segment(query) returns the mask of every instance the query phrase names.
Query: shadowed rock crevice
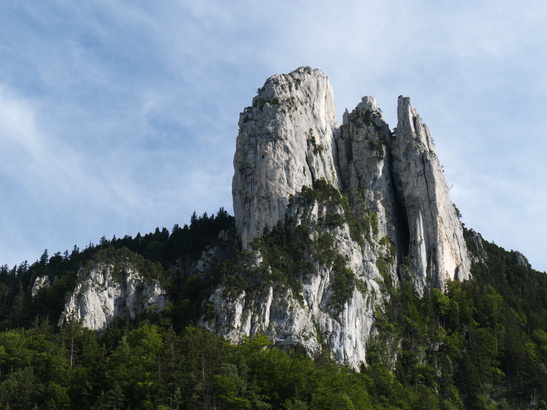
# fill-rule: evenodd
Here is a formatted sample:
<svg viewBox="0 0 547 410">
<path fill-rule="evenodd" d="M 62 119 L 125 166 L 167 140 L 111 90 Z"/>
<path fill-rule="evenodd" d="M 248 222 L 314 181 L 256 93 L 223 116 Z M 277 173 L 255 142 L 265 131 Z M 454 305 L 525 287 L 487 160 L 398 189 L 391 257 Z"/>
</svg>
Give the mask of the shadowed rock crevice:
<svg viewBox="0 0 547 410">
<path fill-rule="evenodd" d="M 397 222 L 395 225 L 395 242 L 397 250 L 397 267 L 399 271 L 406 258 L 410 257 L 410 231 L 406 207 L 401 192 L 398 192 L 395 188 L 394 178 L 392 176 L 392 184 L 394 195 L 394 217 Z"/>
</svg>

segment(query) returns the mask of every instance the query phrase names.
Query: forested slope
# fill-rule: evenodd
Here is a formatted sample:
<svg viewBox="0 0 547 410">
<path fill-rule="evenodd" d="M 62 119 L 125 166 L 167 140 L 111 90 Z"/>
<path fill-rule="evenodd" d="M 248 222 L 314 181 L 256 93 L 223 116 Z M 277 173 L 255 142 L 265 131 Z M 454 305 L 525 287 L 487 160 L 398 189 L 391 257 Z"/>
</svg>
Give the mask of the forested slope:
<svg viewBox="0 0 547 410">
<path fill-rule="evenodd" d="M 0 407 L 7 408 L 277 408 L 303 409 L 324 408 L 356 409 L 369 408 L 547 408 L 547 274 L 532 270 L 523 256 L 485 241 L 473 231 L 466 230 L 466 240 L 472 255 L 472 280 L 448 283 L 446 291 L 431 289 L 420 298 L 408 282 L 396 287 L 385 281 L 389 302 L 377 315 L 375 324 L 377 331 L 368 346 L 368 362 L 357 372 L 335 363 L 326 350 L 316 357 L 308 357 L 297 349 L 279 350 L 261 335 L 235 346 L 196 325 L 199 318 L 208 311 L 207 300 L 213 289 L 224 280 L 220 270 L 191 274 L 187 268 L 205 250 L 233 231 L 233 218 L 222 210 L 215 216 L 193 216 L 190 224 L 181 228 L 176 225 L 170 232 L 165 228 L 143 236 L 106 239 L 81 251 L 75 248 L 71 253 L 44 255 L 33 264 L 24 263 L 12 268 L 2 267 L 0 274 Z M 68 294 L 78 280 L 77 272 L 83 265 L 102 258 L 130 260 L 148 274 L 160 279 L 168 291 L 170 302 L 164 311 L 151 310 L 134 320 L 120 318 L 103 333 L 93 332 L 74 322 L 59 326 L 59 319 Z M 52 283 L 31 295 L 34 280 L 47 274 Z M 227 262 L 238 257 L 238 251 L 226 251 Z M 294 248 L 306 244 L 287 244 Z"/>
</svg>

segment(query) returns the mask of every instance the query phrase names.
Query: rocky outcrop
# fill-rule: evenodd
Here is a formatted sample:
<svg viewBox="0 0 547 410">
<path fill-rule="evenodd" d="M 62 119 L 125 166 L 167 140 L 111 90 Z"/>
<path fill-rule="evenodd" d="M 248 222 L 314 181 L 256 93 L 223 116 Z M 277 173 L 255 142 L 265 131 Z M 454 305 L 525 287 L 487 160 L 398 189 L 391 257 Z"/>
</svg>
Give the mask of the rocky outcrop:
<svg viewBox="0 0 547 410">
<path fill-rule="evenodd" d="M 398 199 L 404 211 L 399 224 L 407 222 L 408 230 L 408 250 L 405 249 L 409 268 L 418 290 L 423 289 L 429 279 L 430 285 L 441 288 L 449 280 L 468 280 L 470 267 L 461 224 L 449 195 L 449 188 L 428 129 L 412 106 L 409 98 L 400 96 L 398 102 L 398 125 L 392 139 L 391 148 L 393 160 L 393 173 Z"/>
<path fill-rule="evenodd" d="M 234 163 L 235 171 L 233 182 L 234 211 L 238 233 L 244 248 L 267 227 L 271 227 L 288 215 L 288 203 L 291 196 L 322 178 L 342 191 L 359 190 L 378 219 L 379 237 L 387 236 L 397 245 L 399 265 L 410 265 L 415 283 L 420 290 L 429 283 L 440 288 L 447 280 L 456 279 L 462 280 L 469 278 L 469 263 L 461 226 L 450 198 L 448 186 L 428 130 L 410 103 L 410 98 L 399 98 L 397 133 L 392 133 L 384 120 L 374 98 L 365 96 L 355 110 L 344 114 L 342 127 L 336 125 L 332 91 L 327 78 L 321 71 L 303 67 L 289 74 L 272 76 L 259 91 L 251 106 L 242 113 Z"/>
<path fill-rule="evenodd" d="M 337 160 L 341 179 L 340 190 L 358 190 L 363 193 L 365 199 L 372 209 L 377 214 L 380 236 L 388 235 L 395 238 L 395 223 L 397 219 L 394 213 L 395 206 L 391 173 L 391 162 L 389 146 L 391 139 L 391 132 L 387 123 L 383 120 L 381 111 L 378 107 L 375 98 L 366 96 L 351 113 L 345 112 L 343 118 L 343 123 L 336 137 L 338 152 Z"/>
<path fill-rule="evenodd" d="M 215 313 L 203 318 L 202 325 L 215 332 L 225 336 L 235 343 L 258 333 L 265 334 L 279 347 L 300 347 L 311 355 L 320 354 L 323 342 L 327 344 L 334 358 L 357 369 L 366 361 L 366 346 L 374 321 L 374 311 L 384 298 L 380 284 L 384 280 L 377 265 L 378 255 L 387 255 L 390 251 L 383 245 L 364 242 L 363 246 L 354 241 L 342 207 L 333 202 L 314 201 L 312 206 L 289 204 L 288 211 L 292 217 L 284 226 L 290 230 L 307 225 L 311 230 L 303 235 L 309 239 L 302 254 L 307 263 L 302 271 L 286 272 L 287 276 L 300 275 L 301 288 L 297 290 L 282 283 L 283 279 L 271 280 L 270 276 L 277 267 L 267 257 L 273 249 L 259 239 L 257 249 L 247 249 L 248 261 L 236 266 L 232 274 L 243 276 L 242 280 L 251 284 L 243 289 L 227 285 L 218 289 L 209 299 L 210 309 Z M 329 222 L 337 216 L 343 221 L 335 227 Z M 293 242 L 286 246 L 295 246 Z"/>
<path fill-rule="evenodd" d="M 49 278 L 46 274 L 45 276 L 40 276 L 35 279 L 31 289 L 31 294 L 33 298 L 37 295 L 39 290 L 43 288 L 46 288 L 50 286 L 50 282 Z"/>
<path fill-rule="evenodd" d="M 397 132 L 391 133 L 373 97 L 364 97 L 354 111 L 345 113 L 341 127 L 336 124 L 333 94 L 327 78 L 321 71 L 303 67 L 289 74 L 270 77 L 240 117 L 240 127 L 234 161 L 233 197 L 237 231 L 244 249 L 252 263 L 236 265 L 230 274 L 244 279 L 231 282 L 253 284 L 238 288 L 228 283 L 216 291 L 209 300 L 211 311 L 202 321 L 205 326 L 236 341 L 259 332 L 266 334 L 279 345 L 300 345 L 311 354 L 317 353 L 324 341 L 336 359 L 357 368 L 365 361 L 366 343 L 372 330 L 376 312 L 384 306 L 389 297 L 385 291 L 388 281 L 396 286 L 399 280 L 411 280 L 420 294 L 428 286 L 442 287 L 451 279 L 461 280 L 469 278 L 469 263 L 461 225 L 449 196 L 449 190 L 429 132 L 406 97 L 399 99 Z M 308 261 L 308 268 L 281 268 L 282 274 L 298 278 L 302 287 L 290 286 L 271 279 L 281 271 L 270 254 L 282 259 L 269 238 L 279 238 L 280 232 L 284 242 L 278 246 L 307 250 L 297 257 Z M 307 233 L 294 243 L 287 244 L 286 229 Z M 329 257 L 317 253 L 316 249 L 324 245 L 328 237 Z M 277 229 L 263 239 L 263 233 Z"/>
<path fill-rule="evenodd" d="M 139 314 L 151 308 L 162 310 L 167 302 L 165 292 L 156 281 L 143 278 L 140 273 L 129 264 L 124 266 L 121 271 L 112 263 L 97 263 L 88 269 L 82 269 L 78 274 L 80 281 L 72 293 L 64 308 L 61 319 L 61 324 L 69 320 L 76 320 L 83 326 L 93 330 L 103 331 L 116 317 L 129 317 L 133 319 Z"/>
<path fill-rule="evenodd" d="M 252 106 L 246 108 L 240 116 L 239 124 L 240 128 L 234 160 L 233 197 L 237 231 L 244 248 L 256 237 L 261 235 L 265 227 L 272 227 L 285 216 L 290 196 L 300 191 L 303 185 L 311 186 L 316 179 L 323 178 L 337 185 L 337 177 L 334 164 L 333 146 L 333 134 L 336 127 L 336 113 L 332 89 L 326 76 L 320 71 L 305 67 L 284 75 L 275 75 L 269 78 L 253 100 Z"/>
</svg>

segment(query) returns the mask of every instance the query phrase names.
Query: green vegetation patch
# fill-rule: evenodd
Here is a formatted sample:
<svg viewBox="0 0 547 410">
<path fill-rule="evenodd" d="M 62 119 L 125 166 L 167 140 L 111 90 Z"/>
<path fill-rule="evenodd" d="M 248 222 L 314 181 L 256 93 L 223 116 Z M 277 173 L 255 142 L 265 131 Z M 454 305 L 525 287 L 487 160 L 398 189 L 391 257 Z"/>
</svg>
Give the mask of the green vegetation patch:
<svg viewBox="0 0 547 410">
<path fill-rule="evenodd" d="M 315 202 L 321 207 L 323 207 L 328 211 L 321 222 L 325 227 L 334 226 L 341 227 L 345 222 L 350 230 L 350 234 L 353 240 L 364 246 L 365 240 L 370 241 L 373 236 L 377 236 L 379 231 L 377 215 L 371 208 L 366 200 L 362 189 L 354 189 L 343 193 L 323 178 L 314 181 L 313 187 L 303 186 L 301 192 L 292 197 L 292 201 L 299 205 L 309 212 Z"/>
<path fill-rule="evenodd" d="M 225 262 L 220 266 L 219 271 L 228 292 L 236 295 L 242 290 L 249 291 L 264 290 L 266 286 L 274 285 L 293 290 L 295 297 L 301 299 L 302 285 L 303 278 L 317 272 L 312 258 L 313 252 L 313 242 L 311 238 L 311 232 L 306 225 L 295 225 L 294 221 L 289 219 L 279 223 L 270 231 L 265 232 L 263 236 L 254 240 L 251 244 L 250 249 L 240 252 L 234 260 Z M 261 262 L 257 263 L 257 257 L 261 257 Z"/>
<path fill-rule="evenodd" d="M 219 270 L 228 293 L 233 296 L 242 292 L 264 291 L 265 287 L 273 285 L 292 290 L 293 295 L 302 301 L 302 284 L 305 279 L 317 273 L 318 266 L 322 265 L 330 269 L 332 294 L 330 304 L 332 308 L 338 311 L 342 309 L 344 304 L 351 299 L 355 287 L 364 294 L 367 290 L 366 283 L 358 278 L 352 270 L 347 267 L 347 260 L 336 251 L 337 244 L 332 229 L 348 224 L 352 237 L 362 245 L 372 234 L 377 235 L 378 231 L 376 215 L 365 202 L 363 192 L 356 191 L 351 194 L 351 199 L 329 183 L 324 179 L 318 179 L 312 187 L 304 186 L 301 192 L 291 197 L 291 206 L 297 205 L 302 212 L 299 222 L 290 218 L 278 222 L 275 226 L 253 241 L 250 248 L 239 253 L 234 260 L 224 263 Z M 316 223 L 312 223 L 311 210 L 316 202 L 322 208 L 320 220 Z"/>
<path fill-rule="evenodd" d="M 174 272 L 173 270 L 166 271 L 160 262 L 153 262 L 134 252 L 125 247 L 117 249 L 113 245 L 100 250 L 88 261 L 82 271 L 86 274 L 91 269 L 97 267 L 112 268 L 111 272 L 113 279 L 119 283 L 123 283 L 128 273 L 129 269 L 135 270 L 142 279 L 156 281 L 165 288 L 169 287 L 173 280 Z"/>
<path fill-rule="evenodd" d="M 475 409 L 545 408 L 547 404 L 547 275 L 519 262 L 513 253 L 478 238 L 474 232 L 466 230 L 465 235 L 473 255 L 481 260 L 472 267 L 473 280 L 462 282 L 449 282 L 445 292 L 435 288 L 427 288 L 422 298 L 418 296 L 410 283 L 402 282 L 399 287 L 388 287 L 389 301 L 382 310 L 377 310 L 375 325 L 380 332 L 368 342 L 366 374 L 373 374 L 377 383 L 384 386 L 386 393 L 377 397 L 381 402 L 391 400 L 406 390 L 407 397 L 419 401 L 411 408 L 471 408 Z"/>
</svg>

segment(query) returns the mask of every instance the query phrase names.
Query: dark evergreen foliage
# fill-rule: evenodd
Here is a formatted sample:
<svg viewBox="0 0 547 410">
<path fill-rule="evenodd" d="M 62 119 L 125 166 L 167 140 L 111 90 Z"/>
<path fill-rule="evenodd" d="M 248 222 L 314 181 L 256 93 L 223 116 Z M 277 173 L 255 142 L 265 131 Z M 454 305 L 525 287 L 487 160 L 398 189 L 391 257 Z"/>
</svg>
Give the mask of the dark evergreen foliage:
<svg viewBox="0 0 547 410">
<path fill-rule="evenodd" d="M 193 215 L 190 224 L 181 228 L 175 224 L 171 233 L 165 228 L 142 236 L 138 233 L 135 237 L 127 236 L 123 238 L 108 240 L 103 237 L 98 245 L 91 244 L 81 251 L 75 246 L 72 252 L 63 256 L 58 252 L 49 258 L 47 249 L 38 261 L 30 265 L 26 261 L 10 269 L 7 265 L 0 267 L 0 330 L 12 328 L 27 327 L 33 323 L 36 318 L 47 319 L 54 323 L 58 323 L 68 293 L 73 290 L 78 280 L 77 275 L 81 268 L 97 260 L 121 261 L 130 260 L 133 265 L 140 268 L 142 274 L 159 279 L 169 292 L 172 299 L 176 301 L 185 296 L 184 288 L 186 279 L 175 273 L 173 268 L 178 264 L 182 266 L 198 258 L 203 250 L 216 242 L 221 231 L 234 231 L 234 218 L 221 208 L 216 216 L 204 214 L 200 217 Z M 50 286 L 42 288 L 34 298 L 30 297 L 35 278 L 49 276 Z"/>
<path fill-rule="evenodd" d="M 377 336 L 370 339 L 367 363 L 357 372 L 332 362 L 326 352 L 312 359 L 297 351 L 280 351 L 260 335 L 236 346 L 194 325 L 207 310 L 206 300 L 217 283 L 231 284 L 240 289 L 251 285 L 256 272 L 230 277 L 230 267 L 244 268 L 248 254 L 241 253 L 222 264 L 211 274 L 186 275 L 184 267 L 197 258 L 206 247 L 215 243 L 222 230 L 233 230 L 233 218 L 222 210 L 215 216 L 192 216 L 190 224 L 169 231 L 164 228 L 143 236 L 103 239 L 98 244 L 49 257 L 47 250 L 36 263 L 0 268 L 0 408 L 44 408 L 319 409 L 432 409 L 547 408 L 547 274 L 532 270 L 521 255 L 484 241 L 474 231 L 466 231 L 467 244 L 473 255 L 473 281 L 449 283 L 445 292 L 433 288 L 419 298 L 410 284 L 385 286 L 391 301 L 376 316 Z M 130 261 L 147 275 L 160 280 L 169 291 L 171 302 L 166 311 L 149 313 L 135 320 L 119 319 L 100 335 L 72 322 L 60 328 L 56 325 L 68 294 L 78 281 L 78 269 L 99 260 Z M 314 258 L 336 270 L 333 281 L 335 303 L 342 304 L 358 278 L 332 252 L 333 237 L 324 233 L 308 244 L 309 226 L 278 225 L 257 244 L 272 270 L 260 278 L 280 282 L 298 292 L 299 279 L 313 269 L 305 255 L 313 248 Z M 302 201 L 334 201 L 344 206 L 345 196 L 319 184 L 314 192 L 303 192 Z M 354 231 L 366 235 L 373 227 L 372 214 L 363 206 L 363 221 L 354 220 Z M 31 298 L 31 288 L 35 278 L 47 275 L 52 284 Z"/>
</svg>

